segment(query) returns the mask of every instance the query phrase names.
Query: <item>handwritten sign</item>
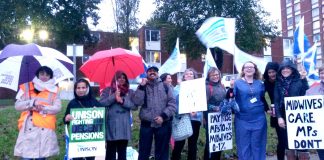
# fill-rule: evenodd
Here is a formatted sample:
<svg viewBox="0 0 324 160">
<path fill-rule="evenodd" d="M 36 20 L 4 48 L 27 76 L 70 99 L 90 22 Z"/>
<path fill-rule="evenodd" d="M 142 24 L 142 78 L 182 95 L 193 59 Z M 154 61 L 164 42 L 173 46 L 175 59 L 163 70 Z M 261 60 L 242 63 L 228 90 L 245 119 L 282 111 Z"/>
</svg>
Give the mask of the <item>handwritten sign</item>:
<svg viewBox="0 0 324 160">
<path fill-rule="evenodd" d="M 180 86 L 179 97 L 179 114 L 194 112 L 201 111 L 206 111 L 207 109 L 206 91 L 205 80 L 204 78 L 199 78 L 193 80 L 185 81 L 181 82 Z"/>
<path fill-rule="evenodd" d="M 215 113 L 208 113 L 208 131 L 209 151 L 211 152 L 215 152 L 224 150 L 228 150 L 233 148 L 232 143 L 233 136 L 232 131 L 232 114 L 230 113 L 222 114 L 218 112 L 213 112 Z"/>
<path fill-rule="evenodd" d="M 79 108 L 77 109 L 71 109 L 71 114 L 74 119 L 70 122 L 69 135 L 69 158 L 81 157 L 98 156 L 105 156 L 105 108 Z"/>
<path fill-rule="evenodd" d="M 289 149 L 324 149 L 324 145 L 323 141 L 324 137 L 324 128 L 322 124 L 324 120 L 324 110 L 323 108 L 324 98 L 321 94 L 317 96 L 310 96 L 290 97 L 286 97 L 285 100 L 286 119 L 288 136 L 288 143 Z"/>
</svg>

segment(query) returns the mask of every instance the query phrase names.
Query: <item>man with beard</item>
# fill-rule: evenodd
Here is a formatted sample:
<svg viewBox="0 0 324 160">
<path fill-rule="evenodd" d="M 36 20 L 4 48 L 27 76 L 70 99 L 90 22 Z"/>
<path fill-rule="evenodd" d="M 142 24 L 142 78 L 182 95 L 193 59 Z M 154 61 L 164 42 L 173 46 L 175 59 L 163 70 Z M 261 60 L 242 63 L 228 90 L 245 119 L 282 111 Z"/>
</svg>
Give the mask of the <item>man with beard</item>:
<svg viewBox="0 0 324 160">
<path fill-rule="evenodd" d="M 171 124 L 172 118 L 175 113 L 176 109 L 176 102 L 173 96 L 172 90 L 169 86 L 164 84 L 158 77 L 158 68 L 155 66 L 150 66 L 147 70 L 147 78 L 143 78 L 134 95 L 133 100 L 136 105 L 141 106 L 139 115 L 141 122 L 140 128 L 139 149 L 139 160 L 148 160 L 150 155 L 153 138 L 155 142 L 155 160 L 169 160 L 169 142 L 171 134 Z"/>
</svg>

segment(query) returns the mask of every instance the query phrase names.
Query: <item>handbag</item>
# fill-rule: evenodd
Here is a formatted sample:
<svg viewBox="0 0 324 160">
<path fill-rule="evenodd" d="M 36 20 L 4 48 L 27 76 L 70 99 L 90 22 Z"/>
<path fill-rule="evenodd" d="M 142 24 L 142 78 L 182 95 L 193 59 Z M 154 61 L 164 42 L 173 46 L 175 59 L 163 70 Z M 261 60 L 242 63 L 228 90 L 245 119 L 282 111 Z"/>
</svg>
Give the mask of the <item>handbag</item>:
<svg viewBox="0 0 324 160">
<path fill-rule="evenodd" d="M 191 136 L 193 133 L 191 122 L 189 114 L 182 114 L 184 115 L 179 115 L 174 117 L 172 121 L 172 137 L 173 137 L 175 141 L 180 141 L 185 139 Z"/>
</svg>

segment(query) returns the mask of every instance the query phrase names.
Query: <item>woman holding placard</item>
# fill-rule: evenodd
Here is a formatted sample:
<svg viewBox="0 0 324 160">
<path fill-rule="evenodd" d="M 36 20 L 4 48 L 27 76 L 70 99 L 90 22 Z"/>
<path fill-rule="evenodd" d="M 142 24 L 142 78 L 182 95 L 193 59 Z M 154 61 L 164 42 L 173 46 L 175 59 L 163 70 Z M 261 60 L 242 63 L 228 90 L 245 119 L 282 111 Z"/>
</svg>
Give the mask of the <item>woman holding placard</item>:
<svg viewBox="0 0 324 160">
<path fill-rule="evenodd" d="M 90 108 L 103 106 L 92 96 L 92 93 L 91 88 L 89 82 L 85 79 L 82 78 L 75 82 L 74 87 L 74 99 L 72 99 L 69 103 L 65 112 L 65 116 L 64 116 L 63 120 L 65 124 L 69 124 L 73 119 L 72 115 L 71 114 L 71 109 L 76 108 Z M 73 160 L 93 160 L 96 158 L 94 157 L 84 157 L 80 158 L 73 158 Z"/>
<path fill-rule="evenodd" d="M 190 119 L 193 132 L 193 134 L 188 138 L 188 150 L 187 159 L 190 160 L 196 160 L 197 158 L 197 142 L 199 135 L 200 128 L 202 117 L 202 112 L 194 112 L 190 113 Z M 185 144 L 186 139 L 182 140 L 176 141 L 175 142 L 174 148 L 172 152 L 171 160 L 180 160 L 181 158 L 181 153 L 183 148 Z M 183 76 L 182 81 L 186 81 L 191 80 L 198 78 L 197 73 L 193 68 L 189 68 L 184 71 L 184 75 Z M 179 95 L 174 96 L 176 97 L 177 101 L 179 100 Z M 178 86 L 174 88 L 176 89 L 175 90 L 179 89 L 179 86 Z M 173 118 L 179 118 L 176 116 L 180 116 L 182 115 L 177 115 Z M 175 93 L 179 93 L 180 92 L 174 91 Z"/>
<path fill-rule="evenodd" d="M 216 112 L 220 112 L 220 107 L 221 103 L 225 98 L 226 94 L 226 90 L 222 84 L 221 83 L 221 72 L 216 67 L 212 67 L 207 71 L 206 86 L 207 106 L 208 106 L 207 111 L 204 112 L 204 120 L 203 120 L 206 131 L 206 141 L 204 153 L 204 160 L 220 160 L 221 158 L 221 151 L 215 152 L 210 152 L 209 149 L 209 144 L 208 123 L 208 113 Z"/>
<path fill-rule="evenodd" d="M 323 66 L 319 68 L 319 71 L 320 83 L 317 83 L 313 85 L 306 91 L 306 95 L 324 95 L 324 66 Z M 324 149 L 318 149 L 317 151 L 318 153 L 318 157 L 319 155 L 320 160 L 324 160 Z"/>
<path fill-rule="evenodd" d="M 309 152 L 306 151 L 308 150 L 298 150 L 297 154 L 296 156 L 295 154 L 296 150 L 289 149 L 288 146 L 288 138 L 286 124 L 285 119 L 286 121 L 286 116 L 284 102 L 284 98 L 287 97 L 304 96 L 308 88 L 308 84 L 306 78 L 302 78 L 300 74 L 297 69 L 296 65 L 290 60 L 284 60 L 280 66 L 278 71 L 279 75 L 277 77 L 274 93 L 275 108 L 276 116 L 278 120 L 278 125 L 281 127 L 278 134 L 281 134 L 284 139 L 282 140 L 285 146 L 286 150 L 286 155 L 288 160 L 293 160 L 297 159 L 297 156 L 299 160 L 305 160 L 309 159 Z"/>
<path fill-rule="evenodd" d="M 234 93 L 236 101 L 241 111 L 235 113 L 235 121 L 234 119 L 236 141 L 238 157 L 241 160 L 265 160 L 266 158 L 267 129 L 267 122 L 265 113 L 265 109 L 267 112 L 267 104 L 264 96 L 265 90 L 263 83 L 260 79 L 260 74 L 258 68 L 253 62 L 249 61 L 243 65 L 241 72 L 241 78 L 235 81 L 234 86 Z"/>
</svg>

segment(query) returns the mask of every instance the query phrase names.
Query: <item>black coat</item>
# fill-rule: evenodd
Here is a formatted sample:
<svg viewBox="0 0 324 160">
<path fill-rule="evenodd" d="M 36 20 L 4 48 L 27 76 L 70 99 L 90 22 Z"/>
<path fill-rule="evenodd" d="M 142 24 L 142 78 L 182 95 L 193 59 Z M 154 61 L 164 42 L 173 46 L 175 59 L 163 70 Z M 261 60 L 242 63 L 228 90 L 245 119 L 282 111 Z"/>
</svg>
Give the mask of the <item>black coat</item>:
<svg viewBox="0 0 324 160">
<path fill-rule="evenodd" d="M 277 118 L 285 118 L 285 116 L 284 97 L 288 97 L 303 96 L 306 94 L 306 91 L 309 87 L 306 78 L 301 80 L 299 72 L 297 71 L 296 66 L 289 61 L 288 62 L 284 62 L 280 67 L 278 72 L 279 74 L 276 81 L 274 92 L 274 101 L 276 113 Z M 288 90 L 288 94 L 284 95 L 283 91 L 283 87 L 284 79 L 280 73 L 281 73 L 281 71 L 284 67 L 288 67 L 292 69 L 292 73 L 288 78 L 292 79 L 291 80 Z"/>
</svg>

